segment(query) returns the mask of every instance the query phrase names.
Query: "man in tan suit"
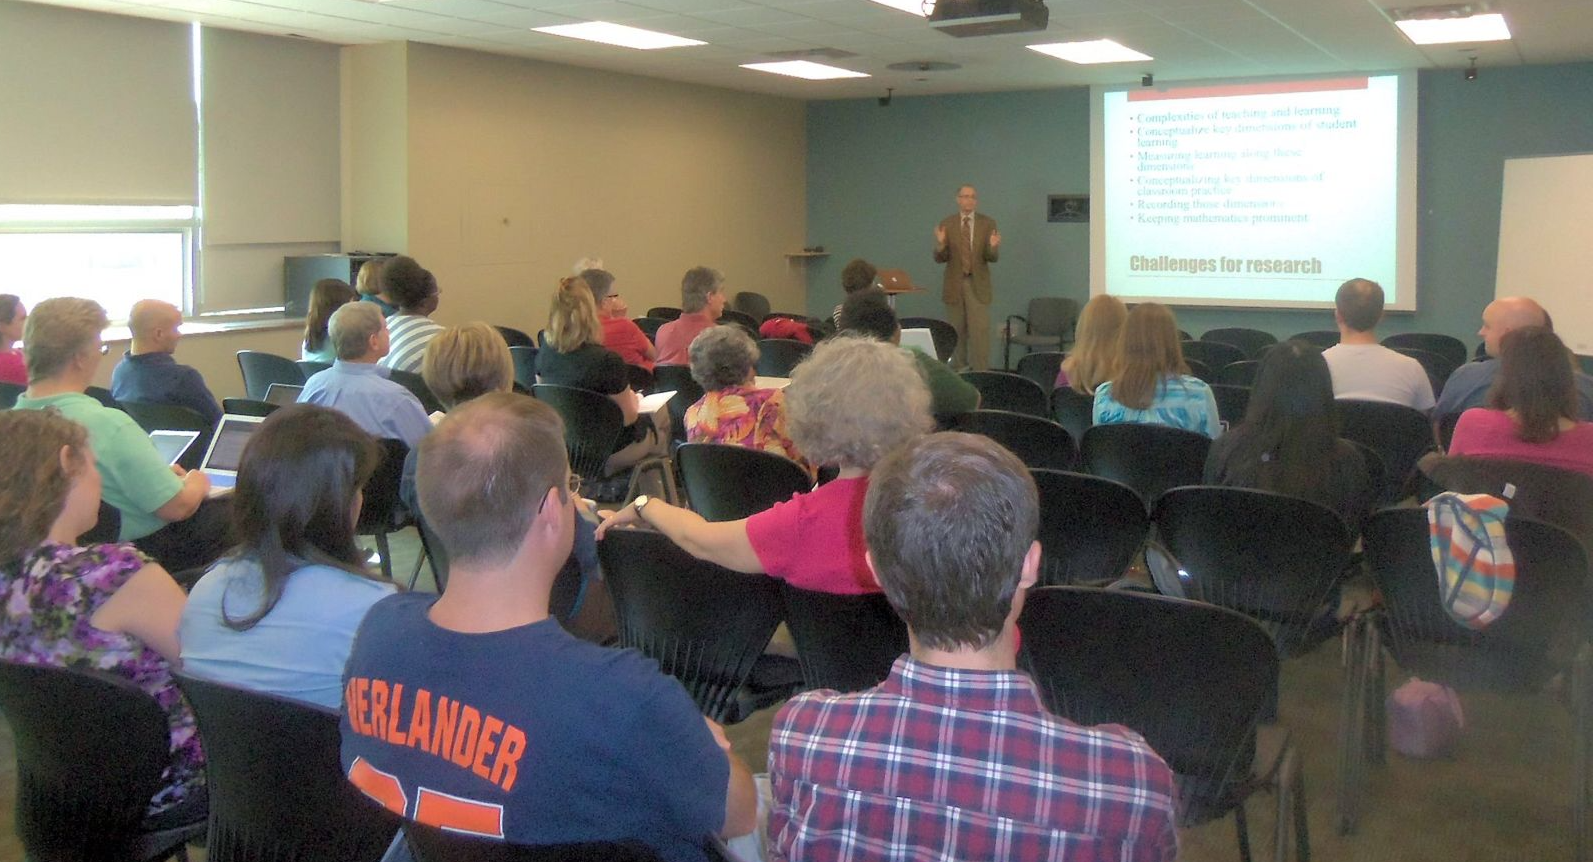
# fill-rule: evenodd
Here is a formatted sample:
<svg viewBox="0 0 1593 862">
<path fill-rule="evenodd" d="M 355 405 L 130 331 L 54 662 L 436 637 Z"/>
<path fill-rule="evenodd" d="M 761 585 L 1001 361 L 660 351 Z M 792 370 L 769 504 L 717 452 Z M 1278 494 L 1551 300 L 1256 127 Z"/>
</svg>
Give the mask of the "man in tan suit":
<svg viewBox="0 0 1593 862">
<path fill-rule="evenodd" d="M 997 261 L 1000 238 L 994 219 L 977 212 L 977 192 L 972 185 L 963 185 L 958 189 L 957 200 L 959 212 L 944 219 L 935 229 L 934 261 L 946 264 L 943 285 L 943 297 L 950 321 L 957 331 L 958 341 L 951 362 L 956 367 L 968 366 L 975 370 L 986 370 L 989 366 L 989 309 L 992 291 L 988 264 Z"/>
</svg>

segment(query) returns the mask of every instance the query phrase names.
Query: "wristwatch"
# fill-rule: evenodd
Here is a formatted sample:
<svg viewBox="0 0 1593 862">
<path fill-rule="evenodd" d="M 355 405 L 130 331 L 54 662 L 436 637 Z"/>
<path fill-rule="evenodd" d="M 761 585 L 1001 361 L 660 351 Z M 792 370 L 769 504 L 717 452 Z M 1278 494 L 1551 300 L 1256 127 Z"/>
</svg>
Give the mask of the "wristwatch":
<svg viewBox="0 0 1593 862">
<path fill-rule="evenodd" d="M 643 514 L 643 510 L 647 504 L 651 502 L 651 498 L 644 494 L 638 496 L 631 502 L 639 519 L 646 524 L 645 516 Z"/>
</svg>

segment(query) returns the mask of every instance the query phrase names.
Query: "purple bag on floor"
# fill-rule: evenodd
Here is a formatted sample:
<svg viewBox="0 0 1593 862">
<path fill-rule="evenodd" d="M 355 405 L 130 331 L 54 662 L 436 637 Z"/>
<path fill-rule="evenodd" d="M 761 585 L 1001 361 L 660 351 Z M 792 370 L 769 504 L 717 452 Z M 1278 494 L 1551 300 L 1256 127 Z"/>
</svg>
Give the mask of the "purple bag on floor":
<svg viewBox="0 0 1593 862">
<path fill-rule="evenodd" d="M 1413 678 L 1389 694 L 1386 703 L 1389 744 L 1398 752 L 1408 757 L 1426 759 L 1448 756 L 1455 749 L 1464 727 L 1463 711 L 1457 694 L 1447 686 Z"/>
</svg>

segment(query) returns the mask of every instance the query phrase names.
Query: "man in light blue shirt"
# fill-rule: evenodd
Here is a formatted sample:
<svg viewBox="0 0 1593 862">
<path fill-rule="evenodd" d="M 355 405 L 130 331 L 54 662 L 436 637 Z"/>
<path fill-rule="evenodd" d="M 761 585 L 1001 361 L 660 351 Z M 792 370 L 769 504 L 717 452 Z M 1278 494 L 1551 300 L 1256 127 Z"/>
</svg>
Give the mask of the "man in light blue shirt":
<svg viewBox="0 0 1593 862">
<path fill-rule="evenodd" d="M 417 398 L 402 386 L 387 379 L 387 371 L 376 364 L 390 349 L 388 329 L 379 309 L 372 303 L 347 303 L 334 312 L 329 323 L 329 337 L 337 356 L 334 366 L 309 377 L 298 401 L 340 410 L 367 432 L 381 439 L 399 439 L 412 448 L 431 430 L 431 422 Z"/>
</svg>

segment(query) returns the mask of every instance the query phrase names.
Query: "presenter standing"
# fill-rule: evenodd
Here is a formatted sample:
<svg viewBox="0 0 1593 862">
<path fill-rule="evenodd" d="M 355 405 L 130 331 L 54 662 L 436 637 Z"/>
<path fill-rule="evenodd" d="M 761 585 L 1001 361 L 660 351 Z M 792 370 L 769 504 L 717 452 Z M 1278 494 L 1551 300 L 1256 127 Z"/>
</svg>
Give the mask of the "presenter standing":
<svg viewBox="0 0 1593 862">
<path fill-rule="evenodd" d="M 943 285 L 943 296 L 949 318 L 959 337 L 951 362 L 954 367 L 969 367 L 975 370 L 987 370 L 989 366 L 989 309 L 992 293 L 989 264 L 997 261 L 1000 238 L 994 219 L 977 212 L 977 192 L 972 185 L 962 185 L 957 192 L 958 212 L 946 218 L 935 227 L 935 262 L 946 264 Z"/>
</svg>

